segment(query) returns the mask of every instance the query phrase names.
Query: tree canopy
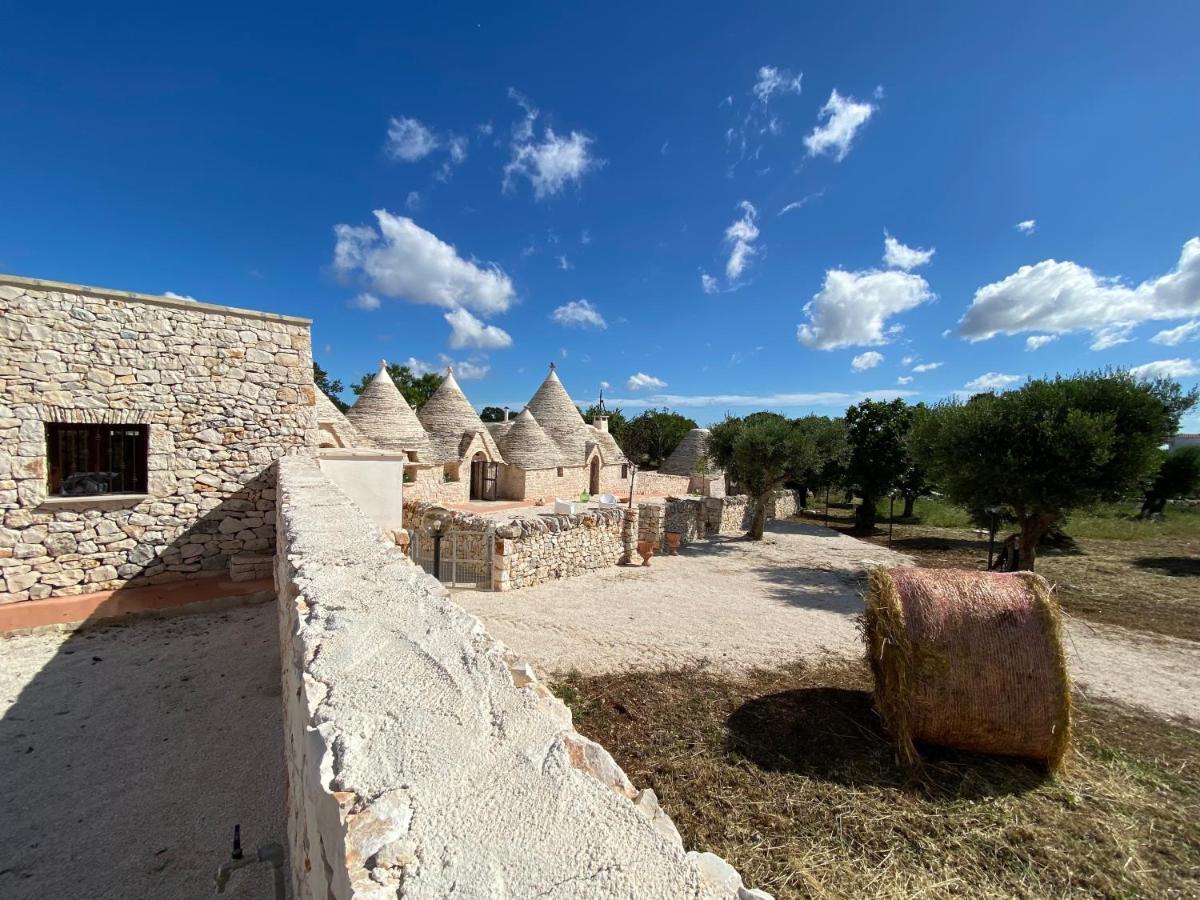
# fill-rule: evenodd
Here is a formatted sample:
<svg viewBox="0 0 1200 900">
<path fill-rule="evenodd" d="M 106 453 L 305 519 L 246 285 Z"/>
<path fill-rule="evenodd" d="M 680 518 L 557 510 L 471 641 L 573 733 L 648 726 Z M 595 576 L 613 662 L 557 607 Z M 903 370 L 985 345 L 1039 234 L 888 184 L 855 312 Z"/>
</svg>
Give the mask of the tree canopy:
<svg viewBox="0 0 1200 900">
<path fill-rule="evenodd" d="M 848 409 L 845 416 L 847 441 L 849 450 L 846 474 L 847 481 L 860 495 L 862 502 L 855 510 L 855 524 L 858 529 L 869 530 L 874 528 L 876 520 L 876 501 L 898 486 L 910 465 L 908 434 L 914 418 L 913 410 L 900 398 L 889 402 L 866 399 Z"/>
<path fill-rule="evenodd" d="M 431 372 L 420 375 L 415 374 L 408 366 L 389 362 L 387 372 L 410 406 L 415 410 L 423 406 L 442 383 L 444 376 Z M 350 388 L 356 396 L 362 392 L 375 376 L 375 371 L 364 375 Z"/>
<path fill-rule="evenodd" d="M 641 467 L 657 469 L 690 431 L 698 426 L 694 420 L 665 409 L 648 409 L 629 421 L 623 429 L 623 440 L 613 435 L 629 459 Z M 612 422 L 610 418 L 610 431 L 612 431 Z"/>
<path fill-rule="evenodd" d="M 344 412 L 350 407 L 340 398 L 339 394 L 343 389 L 343 383 L 339 380 L 331 380 L 327 372 L 314 360 L 313 365 L 313 377 L 314 385 L 326 395 L 340 411 Z"/>
<path fill-rule="evenodd" d="M 629 451 L 625 444 L 625 439 L 627 432 L 629 421 L 620 408 L 605 409 L 605 414 L 608 418 L 608 426 L 609 432 L 628 457 Z M 587 423 L 592 424 L 599 413 L 599 408 L 597 404 L 593 404 L 586 409 L 580 409 L 581 414 Z"/>
<path fill-rule="evenodd" d="M 1178 427 L 1180 416 L 1197 402 L 1196 391 L 1185 393 L 1170 380 L 1138 381 L 1126 372 L 1105 371 L 1035 380 L 1005 394 L 980 394 L 965 402 L 950 401 L 933 408 L 930 415 L 918 421 L 913 443 L 940 489 L 954 501 L 977 515 L 987 507 L 1002 506 L 1020 525 L 1020 567 L 1033 570 L 1039 538 L 1063 521 L 1070 510 L 1101 500 L 1118 499 L 1131 491 L 1155 464 L 1157 449 Z"/>
<path fill-rule="evenodd" d="M 480 418 L 482 422 L 489 423 L 500 422 L 504 421 L 505 415 L 504 409 L 496 406 L 485 406 L 480 413 Z"/>
<path fill-rule="evenodd" d="M 1163 514 L 1169 500 L 1194 496 L 1200 488 L 1200 446 L 1187 446 L 1169 453 L 1163 453 L 1156 472 L 1148 481 L 1141 513 L 1143 517 Z"/>
</svg>

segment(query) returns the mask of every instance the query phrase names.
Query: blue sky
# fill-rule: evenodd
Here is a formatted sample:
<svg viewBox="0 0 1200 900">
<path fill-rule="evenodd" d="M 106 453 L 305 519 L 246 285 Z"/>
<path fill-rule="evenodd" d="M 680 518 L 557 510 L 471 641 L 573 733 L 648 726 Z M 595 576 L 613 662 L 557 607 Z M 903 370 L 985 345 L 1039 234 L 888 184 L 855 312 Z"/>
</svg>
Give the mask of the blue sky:
<svg viewBox="0 0 1200 900">
<path fill-rule="evenodd" d="M 206 300 L 314 317 L 314 355 L 334 376 L 349 381 L 386 359 L 438 366 L 453 359 L 474 403 L 523 405 L 553 359 L 576 400 L 588 402 L 604 382 L 608 399 L 630 411 L 666 403 L 704 422 L 758 408 L 834 413 L 865 394 L 932 400 L 957 391 L 1018 383 L 1021 377 L 1110 365 L 1145 367 L 1196 382 L 1200 359 L 1200 5 L 1180 3 L 843 5 L 834 10 L 793 3 L 717 7 L 610 3 L 588 11 L 570 4 L 440 9 L 209 5 L 8 7 L 0 16 L 7 42 L 0 80 L 0 271 Z"/>
</svg>

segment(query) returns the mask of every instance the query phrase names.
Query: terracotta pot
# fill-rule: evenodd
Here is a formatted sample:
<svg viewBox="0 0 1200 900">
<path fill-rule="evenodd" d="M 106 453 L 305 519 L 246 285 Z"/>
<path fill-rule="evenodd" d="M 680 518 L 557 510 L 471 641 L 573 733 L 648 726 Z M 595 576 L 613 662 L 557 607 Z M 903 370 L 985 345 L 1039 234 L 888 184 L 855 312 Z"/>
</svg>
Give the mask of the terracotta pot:
<svg viewBox="0 0 1200 900">
<path fill-rule="evenodd" d="M 666 543 L 669 554 L 677 557 L 682 535 L 679 533 L 668 532 L 666 535 Z"/>
<path fill-rule="evenodd" d="M 655 550 L 655 542 L 649 541 L 638 541 L 637 546 L 639 555 L 643 558 L 642 566 L 649 566 L 651 558 Z"/>
</svg>

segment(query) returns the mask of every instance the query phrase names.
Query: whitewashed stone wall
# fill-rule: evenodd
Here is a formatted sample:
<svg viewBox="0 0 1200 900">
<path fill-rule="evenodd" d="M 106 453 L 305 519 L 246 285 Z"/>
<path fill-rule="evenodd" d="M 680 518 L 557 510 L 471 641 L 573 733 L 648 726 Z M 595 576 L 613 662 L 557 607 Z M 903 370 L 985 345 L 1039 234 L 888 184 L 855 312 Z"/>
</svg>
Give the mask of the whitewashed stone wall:
<svg viewBox="0 0 1200 900">
<path fill-rule="evenodd" d="M 0 275 L 0 603 L 114 589 L 128 583 L 156 583 L 227 572 L 232 557 L 271 551 L 275 498 L 272 465 L 277 458 L 318 445 L 308 320 L 154 297 Z M 126 499 L 48 498 L 46 422 L 143 424 L 149 427 L 148 493 Z"/>
<path fill-rule="evenodd" d="M 421 573 L 305 458 L 281 461 L 277 564 L 287 776 L 289 855 L 294 893 L 298 900 L 381 900 L 399 897 L 718 898 L 761 900 L 768 895 L 744 888 L 736 871 L 711 853 L 685 853 L 678 833 L 649 790 L 638 791 L 604 749 L 573 730 L 570 712 L 538 679 L 530 667 L 497 642 L 432 579 Z"/>
</svg>

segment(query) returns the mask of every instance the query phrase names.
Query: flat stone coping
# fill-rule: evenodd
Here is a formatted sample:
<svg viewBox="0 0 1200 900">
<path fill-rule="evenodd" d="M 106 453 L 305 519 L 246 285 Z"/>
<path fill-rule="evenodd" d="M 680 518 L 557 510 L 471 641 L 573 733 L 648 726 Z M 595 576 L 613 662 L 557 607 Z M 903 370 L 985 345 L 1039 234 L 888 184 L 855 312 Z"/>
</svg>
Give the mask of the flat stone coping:
<svg viewBox="0 0 1200 900">
<path fill-rule="evenodd" d="M 303 325 L 311 325 L 312 319 L 191 300 L 185 300 L 162 296 L 49 280 L 37 279 L 3 273 L 0 273 L 0 284 L 7 284 L 36 290 L 91 295 L 132 302 L 145 303 L 187 310 L 196 310 Z"/>
<path fill-rule="evenodd" d="M 130 588 L 38 600 L 19 601 L 0 605 L 0 634 L 48 626 L 88 623 L 139 613 L 172 610 L 187 606 L 187 612 L 211 610 L 272 599 L 274 595 L 274 583 L 272 578 L 233 582 L 222 576 L 216 576 L 135 588 Z"/>
<path fill-rule="evenodd" d="M 118 493 L 114 494 L 80 495 L 74 496 L 50 496 L 38 503 L 38 508 L 80 507 L 89 508 L 104 508 L 136 505 L 153 499 L 153 495 L 134 493 Z"/>
</svg>

